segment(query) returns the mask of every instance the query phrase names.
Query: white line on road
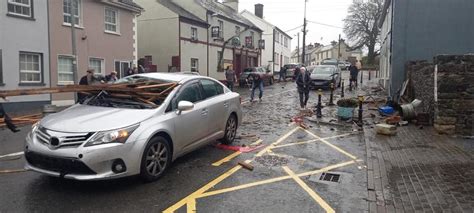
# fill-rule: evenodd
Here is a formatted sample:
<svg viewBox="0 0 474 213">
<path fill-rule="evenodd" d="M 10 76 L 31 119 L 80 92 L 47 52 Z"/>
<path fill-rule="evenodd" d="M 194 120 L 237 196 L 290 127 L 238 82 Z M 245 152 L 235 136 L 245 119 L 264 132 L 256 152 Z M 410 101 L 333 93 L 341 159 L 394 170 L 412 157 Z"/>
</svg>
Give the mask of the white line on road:
<svg viewBox="0 0 474 213">
<path fill-rule="evenodd" d="M 19 156 L 24 154 L 23 150 L 22 152 L 13 153 L 5 155 L 1 155 L 0 158 L 0 159 L 3 158 L 8 157 Z"/>
</svg>

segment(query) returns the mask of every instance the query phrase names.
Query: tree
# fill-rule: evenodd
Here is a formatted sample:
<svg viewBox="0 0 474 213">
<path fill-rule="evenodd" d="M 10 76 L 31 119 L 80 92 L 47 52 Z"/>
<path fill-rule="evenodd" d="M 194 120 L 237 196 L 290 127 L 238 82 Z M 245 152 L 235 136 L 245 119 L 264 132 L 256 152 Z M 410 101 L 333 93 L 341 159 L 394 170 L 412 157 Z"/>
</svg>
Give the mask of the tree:
<svg viewBox="0 0 474 213">
<path fill-rule="evenodd" d="M 349 42 L 352 43 L 350 50 L 353 50 L 361 48 L 365 46 L 368 48 L 368 63 L 373 64 L 376 56 L 379 54 L 379 50 L 374 50 L 379 42 L 380 30 L 378 27 L 378 23 L 381 17 L 383 8 L 383 0 L 368 0 L 367 2 L 363 1 L 356 1 L 349 7 L 348 11 L 348 15 L 344 21 L 344 32 L 348 38 Z"/>
</svg>

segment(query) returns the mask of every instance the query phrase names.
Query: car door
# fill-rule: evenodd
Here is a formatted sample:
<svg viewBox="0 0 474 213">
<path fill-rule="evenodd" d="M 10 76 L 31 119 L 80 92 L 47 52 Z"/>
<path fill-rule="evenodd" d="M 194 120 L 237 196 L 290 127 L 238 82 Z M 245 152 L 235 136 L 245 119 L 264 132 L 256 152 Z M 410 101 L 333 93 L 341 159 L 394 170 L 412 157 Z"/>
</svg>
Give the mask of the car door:
<svg viewBox="0 0 474 213">
<path fill-rule="evenodd" d="M 184 85 L 173 99 L 171 103 L 171 109 L 175 116 L 175 134 L 178 141 L 179 141 L 180 147 L 185 149 L 195 143 L 202 139 L 208 135 L 208 128 L 207 124 L 209 120 L 209 110 L 208 106 L 204 103 L 200 85 L 198 80 Z M 187 111 L 183 111 L 179 114 L 175 112 L 177 112 L 177 108 L 179 101 L 188 101 L 194 103 L 194 109 Z"/>
<path fill-rule="evenodd" d="M 207 79 L 200 80 L 203 92 L 205 99 L 203 102 L 208 105 L 209 111 L 209 124 L 208 122 L 209 130 L 209 135 L 215 134 L 220 131 L 224 131 L 228 113 L 229 107 L 229 102 L 226 97 L 223 86 L 219 83 L 213 80 Z"/>
</svg>

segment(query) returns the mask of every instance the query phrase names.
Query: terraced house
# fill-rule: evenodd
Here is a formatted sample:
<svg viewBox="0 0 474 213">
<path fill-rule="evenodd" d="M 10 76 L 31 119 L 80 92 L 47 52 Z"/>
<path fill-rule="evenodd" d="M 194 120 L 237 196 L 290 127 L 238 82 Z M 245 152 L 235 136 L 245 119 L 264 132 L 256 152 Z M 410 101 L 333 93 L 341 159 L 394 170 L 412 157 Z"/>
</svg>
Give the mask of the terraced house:
<svg viewBox="0 0 474 213">
<path fill-rule="evenodd" d="M 220 60 L 224 68 L 232 64 L 238 74 L 247 67 L 257 66 L 261 65 L 261 50 L 258 44 L 261 39 L 262 30 L 257 27 L 238 13 L 238 0 L 228 0 L 221 3 L 211 0 L 159 0 L 153 1 L 139 0 L 138 3 L 147 9 L 138 19 L 138 42 L 139 58 L 145 58 L 147 62 L 156 66 L 158 72 L 192 71 L 221 80 L 225 79 L 223 70 L 217 70 Z M 240 39 L 231 39 L 236 37 Z"/>
</svg>

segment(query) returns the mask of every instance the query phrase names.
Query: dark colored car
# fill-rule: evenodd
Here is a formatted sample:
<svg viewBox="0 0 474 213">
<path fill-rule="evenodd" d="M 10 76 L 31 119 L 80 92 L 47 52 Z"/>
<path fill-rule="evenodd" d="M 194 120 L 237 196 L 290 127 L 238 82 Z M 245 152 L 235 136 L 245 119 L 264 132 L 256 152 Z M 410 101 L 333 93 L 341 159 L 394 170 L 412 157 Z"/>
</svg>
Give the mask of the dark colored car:
<svg viewBox="0 0 474 213">
<path fill-rule="evenodd" d="M 243 73 L 240 75 L 239 82 L 239 86 L 242 87 L 247 84 L 246 81 L 247 77 L 251 74 L 256 74 L 260 75 L 264 82 L 264 84 L 267 83 L 268 85 L 272 85 L 274 80 L 273 78 L 273 74 L 268 70 L 267 70 L 263 67 L 251 67 L 244 69 Z"/>
<path fill-rule="evenodd" d="M 341 85 L 341 71 L 339 67 L 334 65 L 319 65 L 314 67 L 311 71 L 311 85 L 310 85 L 312 89 L 321 88 L 330 88 L 331 83 L 334 83 L 334 86 L 340 87 Z"/>
</svg>

